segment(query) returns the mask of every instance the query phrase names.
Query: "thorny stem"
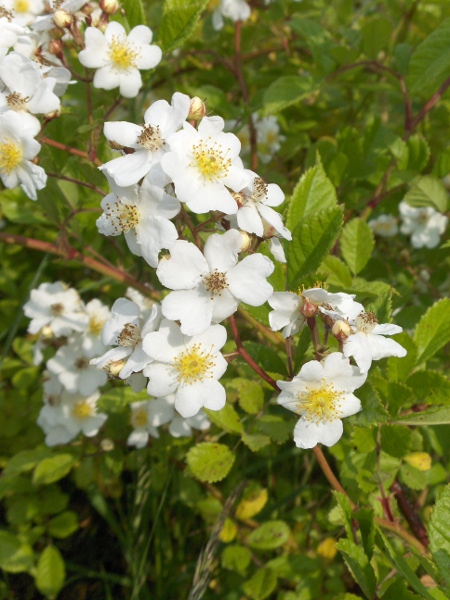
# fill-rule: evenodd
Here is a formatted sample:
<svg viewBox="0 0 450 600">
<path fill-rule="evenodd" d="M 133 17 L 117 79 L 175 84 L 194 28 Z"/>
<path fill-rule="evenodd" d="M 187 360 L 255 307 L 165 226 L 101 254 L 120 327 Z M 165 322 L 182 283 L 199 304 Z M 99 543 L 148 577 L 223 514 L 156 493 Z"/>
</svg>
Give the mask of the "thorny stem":
<svg viewBox="0 0 450 600">
<path fill-rule="evenodd" d="M 278 391 L 281 391 L 277 384 L 275 380 L 268 375 L 252 358 L 245 349 L 240 338 L 235 318 L 233 315 L 229 319 L 234 338 L 236 343 L 237 349 L 240 355 L 255 372 L 271 386 Z"/>
<path fill-rule="evenodd" d="M 107 276 L 126 285 L 129 285 L 139 290 L 145 295 L 154 299 L 160 299 L 159 293 L 150 289 L 145 285 L 141 283 L 126 272 L 116 267 L 106 265 L 99 261 L 83 254 L 70 246 L 65 248 L 56 245 L 46 241 L 0 232 L 0 241 L 8 244 L 17 245 L 36 250 L 56 255 L 67 260 L 74 260 L 99 273 Z"/>
</svg>

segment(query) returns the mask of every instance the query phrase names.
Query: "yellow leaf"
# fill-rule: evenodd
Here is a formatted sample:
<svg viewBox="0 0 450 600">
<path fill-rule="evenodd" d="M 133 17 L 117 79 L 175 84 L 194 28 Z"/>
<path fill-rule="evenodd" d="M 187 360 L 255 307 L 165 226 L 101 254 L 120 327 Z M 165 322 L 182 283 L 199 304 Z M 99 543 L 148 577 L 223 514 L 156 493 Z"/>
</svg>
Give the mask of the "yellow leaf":
<svg viewBox="0 0 450 600">
<path fill-rule="evenodd" d="M 317 554 L 322 557 L 332 562 L 337 552 L 336 546 L 336 541 L 333 537 L 328 537 L 323 540 L 317 547 Z"/>
<path fill-rule="evenodd" d="M 237 518 L 244 520 L 251 518 L 260 512 L 265 505 L 268 499 L 268 494 L 267 489 L 263 489 L 257 488 L 246 494 L 238 505 L 235 513 Z"/>
<path fill-rule="evenodd" d="M 224 543 L 228 543 L 232 541 L 236 537 L 237 531 L 237 527 L 235 523 L 231 519 L 227 518 L 221 531 L 219 535 L 219 539 Z"/>
<path fill-rule="evenodd" d="M 420 471 L 426 471 L 430 469 L 432 465 L 432 461 L 431 457 L 428 453 L 424 452 L 414 452 L 410 453 L 404 457 L 404 461 L 413 467 Z"/>
</svg>

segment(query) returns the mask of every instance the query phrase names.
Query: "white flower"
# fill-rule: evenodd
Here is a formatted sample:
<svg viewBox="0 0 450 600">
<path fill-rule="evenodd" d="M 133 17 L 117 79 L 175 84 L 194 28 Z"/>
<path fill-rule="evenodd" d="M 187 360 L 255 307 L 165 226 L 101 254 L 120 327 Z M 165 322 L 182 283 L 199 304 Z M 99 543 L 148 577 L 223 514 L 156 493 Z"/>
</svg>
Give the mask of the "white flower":
<svg viewBox="0 0 450 600">
<path fill-rule="evenodd" d="M 254 173 L 252 171 L 246 170 L 250 177 L 249 185 L 234 196 L 239 206 L 236 216 L 239 228 L 249 233 L 253 233 L 260 237 L 265 235 L 267 226 L 286 239 L 291 240 L 292 236 L 290 232 L 283 224 L 281 216 L 278 212 L 274 211 L 271 207 L 281 205 L 284 200 L 284 194 L 281 189 L 277 184 L 268 184 Z"/>
<path fill-rule="evenodd" d="M 169 432 L 174 438 L 183 437 L 188 437 L 192 435 L 192 429 L 203 431 L 210 427 L 211 423 L 203 410 L 201 408 L 198 413 L 192 417 L 184 418 L 181 415 L 175 414 L 169 425 Z"/>
<path fill-rule="evenodd" d="M 40 150 L 41 146 L 34 138 L 40 130 L 40 125 L 37 119 L 23 121 L 22 115 L 10 110 L 0 115 L 0 177 L 5 187 L 14 188 L 20 185 L 29 198 L 36 200 L 37 196 L 36 191 L 45 187 L 47 178 L 44 170 L 30 161 L 35 158 Z"/>
<path fill-rule="evenodd" d="M 178 234 L 175 225 L 168 219 L 178 214 L 180 207 L 180 202 L 166 193 L 162 188 L 152 185 L 146 179 L 141 186 L 135 185 L 124 188 L 116 186 L 114 182 L 110 181 L 113 192 L 102 199 L 101 206 L 104 212 L 97 221 L 98 232 L 108 236 L 114 236 L 124 233 L 125 239 L 131 252 L 138 256 L 143 256 L 147 263 L 156 268 L 158 264 L 158 255 L 162 248 L 170 249 L 178 238 Z"/>
<path fill-rule="evenodd" d="M 195 213 L 201 214 L 213 210 L 221 211 L 227 214 L 233 214 L 237 212 L 237 205 L 228 188 L 235 192 L 242 190 L 249 183 L 249 175 L 244 171 L 242 162 L 239 157 L 240 145 L 238 138 L 231 133 L 223 133 L 224 122 L 222 117 L 204 117 L 199 124 L 198 130 L 188 123 L 184 123 L 184 129 L 171 135 L 168 140 L 171 151 L 165 154 L 161 160 L 162 169 L 172 178 L 178 199 L 183 202 Z"/>
<path fill-rule="evenodd" d="M 61 282 L 43 283 L 38 288 L 31 291 L 30 299 L 24 306 L 24 312 L 26 316 L 32 319 L 28 327 L 28 331 L 33 334 L 37 333 L 45 326 L 49 326 L 56 337 L 68 335 L 75 331 L 84 331 L 88 318 L 82 306 L 81 300 L 76 290 L 67 287 Z"/>
<path fill-rule="evenodd" d="M 277 118 L 273 115 L 266 117 L 260 117 L 257 113 L 253 113 L 251 117 L 256 134 L 257 148 L 258 157 L 264 163 L 268 163 L 279 150 L 283 141 L 286 137 L 280 134 L 280 129 Z M 244 154 L 249 153 L 251 148 L 250 141 L 250 132 L 248 124 L 246 123 L 235 133 L 241 142 L 242 147 L 241 152 Z M 229 121 L 226 124 L 228 130 L 233 130 L 239 126 L 241 122 Z"/>
<path fill-rule="evenodd" d="M 87 397 L 77 394 L 71 394 L 67 392 L 63 392 L 53 405 L 47 401 L 41 410 L 37 423 L 43 430 L 46 435 L 46 445 L 51 446 L 59 444 L 64 444 L 72 440 L 81 432 L 86 436 L 91 437 L 97 434 L 100 428 L 107 419 L 107 415 L 103 413 L 97 413 L 97 409 L 96 404 L 99 397 L 99 392 Z"/>
<path fill-rule="evenodd" d="M 268 303 L 274 310 L 269 313 L 269 322 L 272 329 L 276 331 L 283 328 L 282 334 L 286 339 L 299 332 L 305 324 L 307 317 L 312 317 L 325 308 L 324 312 L 327 313 L 326 308 L 337 309 L 347 311 L 353 304 L 354 295 L 342 293 L 330 293 L 322 288 L 311 288 L 298 294 L 291 292 L 276 292 L 269 298 Z"/>
<path fill-rule="evenodd" d="M 57 82 L 53 77 L 45 77 L 38 64 L 29 58 L 17 52 L 10 52 L 0 63 L 0 77 L 8 89 L 1 92 L 0 99 L 0 112 L 11 110 L 17 111 L 22 116 L 28 112 L 34 114 L 47 114 L 60 110 L 60 100 L 53 90 Z"/>
<path fill-rule="evenodd" d="M 160 318 L 160 308 L 158 304 L 153 305 L 150 315 L 144 320 L 140 307 L 136 304 L 124 298 L 116 300 L 111 310 L 111 317 L 105 324 L 102 331 L 102 341 L 107 346 L 116 346 L 97 358 L 91 359 L 90 364 L 98 368 L 107 370 L 111 375 L 124 379 L 128 378 L 132 373 L 140 372 L 151 360 L 142 347 L 142 340 L 145 334 L 155 330 L 159 324 Z"/>
<path fill-rule="evenodd" d="M 42 14 L 44 10 L 44 4 L 43 0 L 2 0 L 2 6 L 7 10 L 13 11 L 13 22 L 22 25 L 30 25 L 34 20 L 36 16 Z"/>
<path fill-rule="evenodd" d="M 431 207 L 425 207 L 415 208 L 402 201 L 399 206 L 400 215 L 403 222 L 400 229 L 401 232 L 407 235 L 411 235 L 411 243 L 414 248 L 419 248 L 426 247 L 431 249 L 436 247 L 440 242 L 440 237 L 445 231 L 448 221 L 448 217 L 440 213 Z"/>
<path fill-rule="evenodd" d="M 93 82 L 94 87 L 109 90 L 119 87 L 121 95 L 127 98 L 135 97 L 142 86 L 142 80 L 139 70 L 154 68 L 161 61 L 162 51 L 158 46 L 150 44 L 152 37 L 152 32 L 148 27 L 141 25 L 133 28 L 128 35 L 122 25 L 114 21 L 108 23 L 104 33 L 93 27 L 88 27 L 85 33 L 86 48 L 79 53 L 79 59 L 82 65 L 89 68 L 97 69 Z"/>
<path fill-rule="evenodd" d="M 10 48 L 16 44 L 20 36 L 26 36 L 29 29 L 20 25 L 9 18 L 7 11 L 1 9 L 0 6 L 0 59 L 5 56 Z"/>
<path fill-rule="evenodd" d="M 128 186 L 134 184 L 147 175 L 155 164 L 159 163 L 162 157 L 169 149 L 165 139 L 179 129 L 188 116 L 190 105 L 190 97 L 184 94 L 174 93 L 170 106 L 166 100 L 159 100 L 153 103 L 144 113 L 144 125 L 138 125 L 124 121 L 116 122 L 106 122 L 104 126 L 104 135 L 110 141 L 121 146 L 134 149 L 134 153 L 124 155 L 108 162 L 101 167 L 119 186 Z"/>
<path fill-rule="evenodd" d="M 247 20 L 250 16 L 251 12 L 250 7 L 245 0 L 220 0 L 220 6 L 213 12 L 212 19 L 214 29 L 218 30 L 222 29 L 224 23 L 223 21 L 223 17 L 230 18 L 233 22 Z"/>
<path fill-rule="evenodd" d="M 90 358 L 103 352 L 105 349 L 100 337 L 104 325 L 111 315 L 109 308 L 101 303 L 99 299 L 94 299 L 84 306 L 84 307 L 88 320 L 86 329 L 80 337 L 80 339 L 83 350 L 90 354 Z"/>
<path fill-rule="evenodd" d="M 296 446 L 302 448 L 312 448 L 320 443 L 330 447 L 340 439 L 344 430 L 341 419 L 354 414 L 361 410 L 361 404 L 358 398 L 351 393 L 365 382 L 367 374 L 361 373 L 359 369 L 350 365 L 348 360 L 339 352 L 334 352 L 326 357 L 323 361 L 311 361 L 303 365 L 298 375 L 290 382 L 277 381 L 278 385 L 282 391 L 278 398 L 278 403 L 298 414 L 300 418 L 294 430 L 294 438 Z"/>
<path fill-rule="evenodd" d="M 383 214 L 378 217 L 369 221 L 368 224 L 371 228 L 375 234 L 381 237 L 392 237 L 396 235 L 398 231 L 397 219 L 393 215 L 387 214 Z"/>
<path fill-rule="evenodd" d="M 77 338 L 69 339 L 67 345 L 61 346 L 57 351 L 54 357 L 47 362 L 47 368 L 49 372 L 56 376 L 63 387 L 69 392 L 74 393 L 78 393 L 84 396 L 89 396 L 98 390 L 98 388 L 107 382 L 107 375 L 105 371 L 99 370 L 94 366 L 90 366 L 90 360 L 96 352 L 95 348 L 89 352 L 83 349 L 81 335 Z"/>
<path fill-rule="evenodd" d="M 240 302 L 244 302 L 253 306 L 261 306 L 272 294 L 274 288 L 265 280 L 273 271 L 274 267 L 270 259 L 260 254 L 253 254 L 238 262 L 238 256 L 241 244 L 241 234 L 236 230 L 230 230 L 223 235 L 214 234 L 209 237 L 205 245 L 204 254 L 193 244 L 182 240 L 177 241 L 170 250 L 170 258 L 164 258 L 160 261 L 156 274 L 163 285 L 174 290 L 162 302 L 162 311 L 164 316 L 172 320 L 179 320 L 181 324 L 181 331 L 188 335 L 197 335 L 206 330 L 212 322 L 219 323 L 235 312 Z"/>
<path fill-rule="evenodd" d="M 402 332 L 402 327 L 392 324 L 379 324 L 374 313 L 364 311 L 359 313 L 354 320 L 350 320 L 351 329 L 351 333 L 348 338 L 344 341 L 343 354 L 348 358 L 353 356 L 358 366 L 363 373 L 367 372 L 372 364 L 372 360 L 378 360 L 389 356 L 402 357 L 406 356 L 407 352 L 399 343 L 391 339 L 383 337 L 385 335 L 392 335 Z"/>
<path fill-rule="evenodd" d="M 184 417 L 193 417 L 203 406 L 213 410 L 220 410 L 225 405 L 226 399 L 225 389 L 218 381 L 227 369 L 227 363 L 220 351 L 226 341 L 226 329 L 220 325 L 213 325 L 200 335 L 190 337 L 182 334 L 176 323 L 163 319 L 159 331 L 147 334 L 144 339 L 143 344 L 144 349 L 153 360 L 144 370 L 144 374 L 150 378 L 147 390 L 150 395 L 160 397 L 175 393 L 175 409 Z"/>
<path fill-rule="evenodd" d="M 168 402 L 166 398 L 159 398 L 151 400 L 131 403 L 131 411 L 130 422 L 133 428 L 133 432 L 129 436 L 126 443 L 137 448 L 142 448 L 147 445 L 149 436 L 158 438 L 159 434 L 157 427 L 171 421 L 174 415 L 174 409 L 171 403 Z"/>
</svg>

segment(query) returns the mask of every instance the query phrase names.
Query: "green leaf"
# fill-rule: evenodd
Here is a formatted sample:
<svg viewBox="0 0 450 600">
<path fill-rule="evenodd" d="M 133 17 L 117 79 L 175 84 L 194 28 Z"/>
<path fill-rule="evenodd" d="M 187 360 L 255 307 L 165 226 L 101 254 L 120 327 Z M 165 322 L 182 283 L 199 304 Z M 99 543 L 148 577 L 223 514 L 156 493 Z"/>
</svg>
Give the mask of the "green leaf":
<svg viewBox="0 0 450 600">
<path fill-rule="evenodd" d="M 366 265 L 372 254 L 375 244 L 373 231 L 366 222 L 358 218 L 355 218 L 348 222 L 343 229 L 340 239 L 340 246 L 343 258 L 353 273 L 358 274 Z"/>
<path fill-rule="evenodd" d="M 269 436 L 274 441 L 277 443 L 285 443 L 293 434 L 293 426 L 292 422 L 286 422 L 280 417 L 273 415 L 265 415 L 258 420 L 257 425 L 261 432 Z"/>
<path fill-rule="evenodd" d="M 316 271 L 336 240 L 342 225 L 343 217 L 341 207 L 328 207 L 313 213 L 309 213 L 295 229 L 293 233 L 293 238 L 288 247 L 288 280 L 290 288 L 294 286 L 300 278 Z"/>
<path fill-rule="evenodd" d="M 176 48 L 182 46 L 193 34 L 196 28 L 202 13 L 208 4 L 208 0 L 165 0 L 163 16 L 158 28 L 158 39 L 164 52 L 170 52 Z"/>
<path fill-rule="evenodd" d="M 369 560 L 371 560 L 373 554 L 375 530 L 374 521 L 374 514 L 372 509 L 365 508 L 361 508 L 354 513 L 354 517 L 359 525 L 364 551 Z"/>
<path fill-rule="evenodd" d="M 365 22 L 362 28 L 362 48 L 364 53 L 371 58 L 376 58 L 381 50 L 385 49 L 388 45 L 392 31 L 392 26 L 390 22 L 383 18 L 379 17 L 375 17 Z"/>
<path fill-rule="evenodd" d="M 405 381 L 417 363 L 417 349 L 415 344 L 410 335 L 404 331 L 395 336 L 397 342 L 407 350 L 407 355 L 404 357 L 389 357 L 387 363 L 387 372 L 388 376 L 391 381 Z"/>
<path fill-rule="evenodd" d="M 340 512 L 343 519 L 344 524 L 347 536 L 350 537 L 353 535 L 352 521 L 353 517 L 352 510 L 349 497 L 340 492 L 333 491 L 333 495 L 337 501 Z"/>
<path fill-rule="evenodd" d="M 253 600 L 264 600 L 270 596 L 277 586 L 277 576 L 274 571 L 268 568 L 262 568 L 255 572 L 255 574 L 247 581 L 242 585 L 242 589 L 247 596 Z"/>
<path fill-rule="evenodd" d="M 36 586 L 41 593 L 48 598 L 55 598 L 63 586 L 66 574 L 64 561 L 58 549 L 54 546 L 47 546 L 42 553 L 37 564 L 36 577 Z"/>
<path fill-rule="evenodd" d="M 357 397 L 361 400 L 362 407 L 362 411 L 348 418 L 347 421 L 355 425 L 362 427 L 370 427 L 389 420 L 390 416 L 382 404 L 380 399 L 377 393 L 370 383 L 366 382 L 363 387 L 357 390 L 356 393 Z"/>
<path fill-rule="evenodd" d="M 438 572 L 449 591 L 450 587 L 450 532 L 449 528 L 450 518 L 450 485 L 447 485 L 442 492 L 433 509 L 428 527 L 428 531 L 430 543 L 430 549 L 434 560 L 438 568 Z"/>
<path fill-rule="evenodd" d="M 298 103 L 303 99 L 311 95 L 316 92 L 320 85 L 320 81 L 308 75 L 303 75 L 299 76 L 283 76 L 275 80 L 264 93 L 263 104 L 263 114 L 265 116 L 279 112 L 287 107 Z"/>
<path fill-rule="evenodd" d="M 272 521 L 267 521 L 248 535 L 246 539 L 246 544 L 251 548 L 258 550 L 271 550 L 279 547 L 285 544 L 290 535 L 290 530 L 288 526 L 284 521 L 276 520 Z"/>
<path fill-rule="evenodd" d="M 430 149 L 426 140 L 419 134 L 413 134 L 407 141 L 409 152 L 408 169 L 416 172 L 420 172 L 427 166 L 430 156 Z"/>
<path fill-rule="evenodd" d="M 366 311 L 370 311 L 374 312 L 376 316 L 379 323 L 388 323 L 391 321 L 392 307 L 392 302 L 393 288 L 386 290 L 380 294 L 378 298 L 374 299 L 370 304 L 366 305 Z"/>
<path fill-rule="evenodd" d="M 77 530 L 79 526 L 78 523 L 78 519 L 76 513 L 72 511 L 64 511 L 55 517 L 51 519 L 48 525 L 48 529 L 50 536 L 58 538 L 63 539 L 69 536 Z"/>
<path fill-rule="evenodd" d="M 133 28 L 139 25 L 146 25 L 146 20 L 145 13 L 142 0 L 121 0 L 121 5 L 125 11 L 125 15 L 127 20 L 130 27 Z"/>
<path fill-rule="evenodd" d="M 413 180 L 411 187 L 405 195 L 404 200 L 410 205 L 414 207 L 430 207 L 442 213 L 447 211 L 448 201 L 448 194 L 441 180 L 431 175 L 424 175 Z"/>
<path fill-rule="evenodd" d="M 406 586 L 406 582 L 402 580 L 396 580 L 393 584 L 389 586 L 385 593 L 383 595 L 383 600 L 421 600 L 419 596 L 408 590 Z"/>
<path fill-rule="evenodd" d="M 305 40 L 313 55 L 316 66 L 321 75 L 326 75 L 335 69 L 336 63 L 331 57 L 332 53 L 331 51 L 334 46 L 332 38 L 328 30 L 320 25 L 317 21 L 304 17 L 301 13 L 297 13 L 292 16 L 289 25 L 293 31 L 301 35 Z"/>
<path fill-rule="evenodd" d="M 426 488 L 428 484 L 428 480 L 427 473 L 423 471 L 419 470 L 408 464 L 403 464 L 400 469 L 400 476 L 403 483 L 409 488 L 414 490 L 421 491 Z"/>
<path fill-rule="evenodd" d="M 333 286 L 346 289 L 352 285 L 352 276 L 350 271 L 346 264 L 339 258 L 333 255 L 329 255 L 324 260 L 320 266 L 318 271 L 328 274 L 327 283 Z"/>
<path fill-rule="evenodd" d="M 324 208 L 337 206 L 337 200 L 335 188 L 327 176 L 320 161 L 315 166 L 307 170 L 301 177 L 294 189 L 289 205 L 286 220 L 286 225 L 290 230 L 294 230 L 304 217 L 308 214 Z"/>
<path fill-rule="evenodd" d="M 347 565 L 355 580 L 361 588 L 363 592 L 368 599 L 373 599 L 376 585 L 376 577 L 372 567 L 367 556 L 362 548 L 348 539 L 342 539 L 337 542 L 336 547 L 342 555 Z"/>
<path fill-rule="evenodd" d="M 410 426 L 435 425 L 450 424 L 450 406 L 445 406 L 447 407 L 432 408 L 419 412 L 415 412 L 392 420 L 392 423 L 403 424 Z"/>
<path fill-rule="evenodd" d="M 197 479 L 211 483 L 224 479 L 229 472 L 235 460 L 235 456 L 231 450 L 226 446 L 222 444 L 208 442 L 204 442 L 196 445 L 189 450 L 186 459 L 190 471 Z"/>
<path fill-rule="evenodd" d="M 426 370 L 427 371 L 418 371 L 412 374 L 406 382 L 409 387 L 413 389 L 416 397 L 420 403 L 431 404 L 450 404 L 450 380 L 439 372 Z"/>
<path fill-rule="evenodd" d="M 242 409 L 249 414 L 256 414 L 263 408 L 264 402 L 264 394 L 260 383 L 252 380 L 244 380 L 238 391 L 238 400 Z"/>
<path fill-rule="evenodd" d="M 14 535 L 6 531 L 0 531 L 0 568 L 7 572 L 16 573 L 28 571 L 32 566 L 34 562 L 34 556 L 32 548 L 27 544 L 25 544 Z"/>
<path fill-rule="evenodd" d="M 426 362 L 430 358 L 450 341 L 450 298 L 443 298 L 430 307 L 420 320 L 414 332 L 414 340 L 418 350 L 417 363 Z"/>
<path fill-rule="evenodd" d="M 38 448 L 31 450 L 27 450 L 20 452 L 12 457 L 7 464 L 3 471 L 3 476 L 15 476 L 21 473 L 32 470 L 39 462 L 51 455 L 51 451 L 47 448 Z"/>
<path fill-rule="evenodd" d="M 407 454 L 410 446 L 412 433 L 406 426 L 396 425 L 386 425 L 381 428 L 381 447 L 383 451 L 397 458 L 401 458 Z"/>
<path fill-rule="evenodd" d="M 43 459 L 36 467 L 33 474 L 33 483 L 37 485 L 52 483 L 61 479 L 66 476 L 77 461 L 77 459 L 72 455 L 66 453 Z"/>
<path fill-rule="evenodd" d="M 244 348 L 265 372 L 279 374 L 283 376 L 287 376 L 287 367 L 284 361 L 280 357 L 278 353 L 271 348 L 264 345 L 253 342 L 244 342 Z"/>
<path fill-rule="evenodd" d="M 221 560 L 223 568 L 236 572 L 244 576 L 251 560 L 251 554 L 248 549 L 238 544 L 233 545 L 229 545 L 224 549 Z"/>
<path fill-rule="evenodd" d="M 243 428 L 239 416 L 231 404 L 227 403 L 221 410 L 217 411 L 205 409 L 204 410 L 210 420 L 216 425 L 229 433 L 243 433 Z"/>
<path fill-rule="evenodd" d="M 439 87 L 450 74 L 450 48 L 448 41 L 450 38 L 450 18 L 446 18 L 416 49 L 411 58 L 409 66 L 409 75 L 408 80 L 412 93 L 416 93 L 425 92 L 428 97 Z"/>
<path fill-rule="evenodd" d="M 253 434 L 244 433 L 242 436 L 242 441 L 252 452 L 256 452 L 262 448 L 270 444 L 271 440 L 269 436 L 261 434 Z"/>
</svg>

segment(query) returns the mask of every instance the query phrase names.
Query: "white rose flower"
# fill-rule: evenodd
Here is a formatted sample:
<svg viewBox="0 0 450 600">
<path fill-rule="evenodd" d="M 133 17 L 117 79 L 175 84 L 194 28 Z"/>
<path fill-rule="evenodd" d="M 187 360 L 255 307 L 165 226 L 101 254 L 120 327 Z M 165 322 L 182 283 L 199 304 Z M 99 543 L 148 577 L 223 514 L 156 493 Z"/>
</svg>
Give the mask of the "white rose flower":
<svg viewBox="0 0 450 600">
<path fill-rule="evenodd" d="M 291 382 L 277 381 L 278 385 L 282 391 L 278 398 L 278 403 L 288 409 L 296 413 L 300 418 L 294 430 L 294 440 L 297 447 L 302 448 L 312 448 L 320 443 L 330 447 L 340 439 L 344 430 L 341 419 L 354 414 L 361 410 L 361 402 L 352 392 L 364 384 L 368 373 L 361 373 L 359 369 L 350 365 L 349 361 L 339 351 L 329 355 L 322 361 L 311 361 L 303 365 L 298 375 Z"/>
<path fill-rule="evenodd" d="M 157 427 L 169 422 L 174 417 L 174 410 L 173 405 L 168 402 L 166 398 L 159 398 L 150 400 L 131 403 L 131 411 L 130 422 L 133 428 L 132 432 L 127 439 L 127 444 L 138 448 L 142 448 L 146 446 L 150 436 L 158 439 L 159 435 Z"/>
<path fill-rule="evenodd" d="M 387 214 L 383 214 L 378 217 L 369 221 L 368 224 L 371 228 L 375 235 L 382 237 L 392 237 L 396 235 L 398 231 L 397 219 L 393 215 Z"/>
<path fill-rule="evenodd" d="M 437 247 L 440 242 L 440 237 L 445 231 L 448 221 L 448 217 L 440 213 L 431 207 L 425 207 L 415 208 L 402 201 L 399 206 L 401 220 L 403 221 L 399 231 L 407 235 L 411 235 L 411 243 L 414 248 L 419 248 L 426 247 L 431 249 Z"/>
</svg>

